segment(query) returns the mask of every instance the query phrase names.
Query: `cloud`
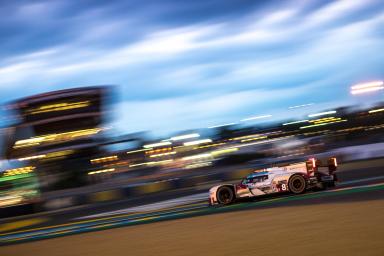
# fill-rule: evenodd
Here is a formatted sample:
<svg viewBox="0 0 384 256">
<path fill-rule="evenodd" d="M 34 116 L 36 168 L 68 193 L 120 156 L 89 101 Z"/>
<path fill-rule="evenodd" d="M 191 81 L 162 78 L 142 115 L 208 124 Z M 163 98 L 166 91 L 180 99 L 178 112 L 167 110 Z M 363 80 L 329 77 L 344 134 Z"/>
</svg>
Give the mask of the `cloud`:
<svg viewBox="0 0 384 256">
<path fill-rule="evenodd" d="M 333 21 L 347 15 L 351 15 L 368 7 L 377 1 L 369 1 L 371 0 L 363 1 L 353 1 L 345 0 L 343 1 L 335 1 L 330 3 L 310 14 L 307 18 L 307 22 L 312 25 L 318 25 L 322 23 L 329 22 Z"/>
<path fill-rule="evenodd" d="M 282 102 L 292 97 L 296 97 L 306 93 L 302 88 L 297 88 L 300 90 L 294 91 L 288 88 L 283 89 L 267 90 L 262 89 L 242 91 L 234 93 L 219 94 L 211 93 L 203 93 L 199 95 L 175 97 L 144 101 L 126 101 L 119 104 L 115 115 L 119 117 L 114 124 L 116 129 L 120 130 L 139 131 L 151 129 L 157 133 L 167 134 L 177 130 L 176 127 L 180 129 L 194 129 L 207 127 L 215 124 L 219 120 L 222 122 L 237 122 L 242 117 L 258 114 L 265 114 L 262 106 L 269 102 L 277 103 Z M 275 110 L 272 112 L 280 112 L 277 118 L 282 118 L 280 110 Z M 308 89 L 312 87 L 309 85 L 304 86 Z"/>
<path fill-rule="evenodd" d="M 63 7 L 62 4 L 57 1 L 52 1 L 48 2 L 33 2 L 22 5 L 18 7 L 15 14 L 14 15 L 19 19 L 25 20 L 26 19 L 30 21 L 35 21 L 40 20 L 45 17 L 50 17 L 56 13 L 59 12 L 60 7 Z"/>
<path fill-rule="evenodd" d="M 265 16 L 258 25 L 261 26 L 268 26 L 272 25 L 281 24 L 290 20 L 295 17 L 296 13 L 297 15 L 298 10 L 291 8 L 293 9 L 287 9 L 279 10 Z"/>
<path fill-rule="evenodd" d="M 0 43 L 0 73 L 2 100 L 25 96 L 29 94 L 81 85 L 105 84 L 121 84 L 120 94 L 123 105 L 134 112 L 120 122 L 122 127 L 131 120 L 139 120 L 132 126 L 138 129 L 150 129 L 150 125 L 141 119 L 139 113 L 154 119 L 162 130 L 172 121 L 172 127 L 198 126 L 207 121 L 234 119 L 238 116 L 251 114 L 250 109 L 263 108 L 272 110 L 294 101 L 306 101 L 310 87 L 323 103 L 331 100 L 332 92 L 327 89 L 338 84 L 337 90 L 345 90 L 351 82 L 368 77 L 380 78 L 383 74 L 379 67 L 384 64 L 382 49 L 384 39 L 380 30 L 383 26 L 384 6 L 378 1 L 370 0 L 363 4 L 358 1 L 314 2 L 294 1 L 253 4 L 258 1 L 236 3 L 225 1 L 200 1 L 177 3 L 163 0 L 148 2 L 145 6 L 139 1 L 120 1 L 77 6 L 72 2 L 63 3 L 58 1 L 6 5 L 4 9 L 13 15 L 0 17 L 1 24 L 0 30 L 8 39 Z M 164 114 L 157 116 L 150 113 L 153 108 Z M 340 94 L 343 100 L 348 100 L 347 95 Z"/>
</svg>

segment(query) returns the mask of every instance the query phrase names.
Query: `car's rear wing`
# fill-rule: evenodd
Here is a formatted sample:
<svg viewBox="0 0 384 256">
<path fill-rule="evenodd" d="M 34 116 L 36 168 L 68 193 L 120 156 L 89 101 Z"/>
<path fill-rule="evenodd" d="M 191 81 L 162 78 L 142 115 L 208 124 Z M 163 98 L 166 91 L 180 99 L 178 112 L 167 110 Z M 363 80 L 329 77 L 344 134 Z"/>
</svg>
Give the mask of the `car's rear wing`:
<svg viewBox="0 0 384 256">
<path fill-rule="evenodd" d="M 310 158 L 307 162 L 306 160 L 306 165 L 307 171 L 309 176 L 313 176 L 317 173 L 318 173 L 320 168 L 328 168 L 328 171 L 331 176 L 337 169 L 337 165 L 338 167 L 337 159 L 334 157 L 332 157 L 327 160 L 327 164 L 322 164 L 324 163 L 320 160 L 315 158 Z"/>
</svg>

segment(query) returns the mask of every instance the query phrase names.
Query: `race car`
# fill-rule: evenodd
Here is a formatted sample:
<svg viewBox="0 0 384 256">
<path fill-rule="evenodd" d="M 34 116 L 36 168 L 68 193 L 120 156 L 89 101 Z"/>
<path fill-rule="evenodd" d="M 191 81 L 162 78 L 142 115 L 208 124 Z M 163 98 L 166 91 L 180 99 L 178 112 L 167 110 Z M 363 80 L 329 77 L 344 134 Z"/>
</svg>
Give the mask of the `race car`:
<svg viewBox="0 0 384 256">
<path fill-rule="evenodd" d="M 337 179 L 335 172 L 337 168 L 337 161 L 334 157 L 327 160 L 327 165 L 323 165 L 319 159 L 312 158 L 307 161 L 281 166 L 273 167 L 255 171 L 247 176 L 239 184 L 223 184 L 212 187 L 209 191 L 209 205 L 225 205 L 230 204 L 241 199 L 251 198 L 271 194 L 285 193 L 300 194 L 310 190 L 322 190 L 334 186 Z"/>
</svg>

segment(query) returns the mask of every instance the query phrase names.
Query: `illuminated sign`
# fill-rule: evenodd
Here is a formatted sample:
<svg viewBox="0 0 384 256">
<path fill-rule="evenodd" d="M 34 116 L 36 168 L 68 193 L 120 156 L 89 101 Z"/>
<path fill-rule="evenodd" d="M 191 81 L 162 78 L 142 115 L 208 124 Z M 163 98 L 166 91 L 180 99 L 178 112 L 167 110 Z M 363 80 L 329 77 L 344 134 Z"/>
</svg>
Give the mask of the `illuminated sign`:
<svg viewBox="0 0 384 256">
<path fill-rule="evenodd" d="M 91 104 L 90 103 L 89 101 L 80 101 L 82 102 L 62 103 L 58 103 L 47 105 L 41 106 L 37 108 L 29 110 L 28 109 L 29 114 L 33 115 L 38 114 L 50 112 L 64 111 L 67 110 L 82 108 L 87 107 Z"/>
</svg>

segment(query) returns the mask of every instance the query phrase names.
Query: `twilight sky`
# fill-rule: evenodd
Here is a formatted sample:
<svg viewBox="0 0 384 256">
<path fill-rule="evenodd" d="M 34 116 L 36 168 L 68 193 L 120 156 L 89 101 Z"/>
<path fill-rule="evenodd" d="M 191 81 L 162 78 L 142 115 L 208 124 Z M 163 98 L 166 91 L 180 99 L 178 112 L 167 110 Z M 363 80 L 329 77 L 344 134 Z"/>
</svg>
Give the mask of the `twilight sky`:
<svg viewBox="0 0 384 256">
<path fill-rule="evenodd" d="M 0 1 L 0 103 L 26 96 L 53 90 L 82 86 L 109 84 L 118 85 L 118 102 L 115 106 L 115 127 L 124 132 L 149 130 L 157 134 L 234 122 L 253 116 L 272 115 L 271 120 L 295 117 L 318 110 L 370 100 L 383 99 L 382 95 L 357 97 L 349 94 L 350 84 L 367 81 L 384 79 L 384 2 L 380 0 L 313 1 L 297 0 L 288 1 L 216 0 L 172 1 L 168 0 L 68 1 Z M 290 106 L 315 103 L 309 107 L 290 110 Z"/>
</svg>

